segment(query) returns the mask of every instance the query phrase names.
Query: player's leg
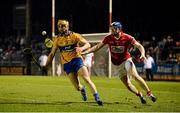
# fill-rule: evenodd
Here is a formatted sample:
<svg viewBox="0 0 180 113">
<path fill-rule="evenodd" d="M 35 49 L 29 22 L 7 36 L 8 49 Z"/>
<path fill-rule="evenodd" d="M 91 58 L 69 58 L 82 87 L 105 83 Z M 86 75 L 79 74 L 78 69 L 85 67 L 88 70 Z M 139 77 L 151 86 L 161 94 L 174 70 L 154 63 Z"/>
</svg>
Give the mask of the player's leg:
<svg viewBox="0 0 180 113">
<path fill-rule="evenodd" d="M 73 60 L 73 68 L 74 72 L 75 72 L 80 76 L 82 76 L 85 81 L 89 86 L 91 90 L 91 91 L 93 94 L 97 103 L 99 104 L 97 105 L 102 105 L 102 101 L 100 100 L 99 95 L 96 88 L 95 84 L 91 81 L 90 76 L 87 74 L 89 74 L 87 69 L 84 65 L 83 60 L 80 58 L 76 58 L 74 59 Z"/>
<path fill-rule="evenodd" d="M 132 63 L 131 61 L 132 65 L 129 71 L 128 72 L 140 85 L 143 89 L 147 91 L 147 92 L 150 91 L 149 87 L 148 86 L 144 80 L 141 76 L 138 75 L 140 74 L 138 74 L 134 64 L 133 65 L 133 61 Z"/>
<path fill-rule="evenodd" d="M 149 75 L 149 71 L 150 70 L 146 69 L 146 78 L 148 82 L 150 80 Z"/>
<path fill-rule="evenodd" d="M 149 80 L 153 81 L 154 77 L 153 79 L 153 74 L 152 69 L 150 69 L 150 73 L 151 79 Z"/>
<path fill-rule="evenodd" d="M 73 73 L 69 73 L 68 76 L 71 82 L 77 91 L 80 91 L 82 89 L 83 85 L 81 85 L 78 77 L 77 78 L 77 73 L 76 75 L 73 71 Z"/>
<path fill-rule="evenodd" d="M 130 91 L 135 94 L 140 98 L 141 102 L 141 103 L 146 104 L 146 101 L 143 96 L 141 92 L 139 91 L 138 90 L 132 83 L 130 77 L 129 73 L 131 66 L 131 64 L 129 62 L 125 61 L 124 63 L 120 65 L 119 69 L 120 75 L 121 73 L 120 78 L 123 83 L 128 89 Z"/>
<path fill-rule="evenodd" d="M 89 75 L 90 77 L 91 75 L 91 67 L 89 66 L 87 67 Z"/>
<path fill-rule="evenodd" d="M 78 75 L 82 76 L 82 77 L 89 86 L 91 90 L 91 92 L 92 92 L 95 99 L 98 104 L 98 105 L 102 105 L 102 101 L 101 101 L 98 93 L 95 85 L 90 78 L 87 68 L 84 66 L 82 66 L 78 71 Z"/>
<path fill-rule="evenodd" d="M 128 74 L 132 75 L 133 78 L 134 76 L 134 78 L 140 85 L 146 92 L 147 90 L 147 94 L 152 101 L 155 102 L 156 101 L 156 97 L 154 96 L 146 83 L 142 77 L 140 76 L 139 75 L 133 62 L 131 61 L 133 60 L 129 60 L 130 64 L 131 62 L 131 67 L 128 72 Z"/>
<path fill-rule="evenodd" d="M 89 74 L 87 75 L 91 76 L 91 64 L 90 63 L 92 62 L 87 61 L 85 62 L 84 63 L 84 64 L 87 68 Z"/>
<path fill-rule="evenodd" d="M 73 64 L 79 64 L 77 63 L 79 62 L 76 63 L 76 59 L 72 60 L 71 62 L 64 64 L 63 68 L 64 66 L 64 70 L 71 81 L 71 82 L 75 88 L 76 90 L 81 91 L 82 98 L 85 102 L 87 100 L 86 91 L 85 92 L 85 87 L 81 85 L 79 79 L 77 75 L 77 73 L 74 69 L 75 67 L 79 67 L 75 65 L 74 67 Z"/>
<path fill-rule="evenodd" d="M 90 88 L 92 93 L 97 93 L 97 90 L 95 85 L 91 80 L 89 76 L 89 74 L 87 68 L 84 66 L 82 67 L 78 70 L 78 75 L 82 76 L 82 77 L 85 81 L 88 85 L 89 83 Z"/>
<path fill-rule="evenodd" d="M 86 87 L 81 84 L 79 79 L 76 73 L 72 72 L 74 73 L 69 73 L 68 76 L 71 82 L 77 91 L 81 91 L 82 98 L 85 102 L 87 99 L 86 92 L 85 88 Z"/>
<path fill-rule="evenodd" d="M 92 62 L 90 61 L 89 60 L 88 67 L 89 76 L 91 76 L 91 74 Z"/>
<path fill-rule="evenodd" d="M 141 92 L 137 90 L 137 88 L 133 85 L 128 77 L 129 76 L 123 76 L 122 75 L 121 80 L 123 83 L 128 89 L 130 91 L 135 94 L 140 98 L 141 102 L 141 103 L 146 104 L 146 101 L 143 96 Z"/>
<path fill-rule="evenodd" d="M 130 91 L 135 94 L 140 98 L 141 102 L 141 103 L 146 104 L 146 101 L 143 96 L 141 92 L 132 84 L 131 79 L 132 76 L 131 75 L 132 63 L 128 60 L 126 61 L 119 66 L 119 71 L 121 75 L 120 76 L 121 80 L 128 89 Z"/>
<path fill-rule="evenodd" d="M 128 89 L 130 91 L 135 94 L 137 94 L 139 92 L 133 84 L 131 83 L 129 74 L 128 71 L 130 70 L 126 70 L 125 65 L 127 65 L 125 61 L 124 63 L 123 63 L 119 66 L 119 70 L 118 71 L 120 74 L 120 78 L 123 83 Z"/>
</svg>

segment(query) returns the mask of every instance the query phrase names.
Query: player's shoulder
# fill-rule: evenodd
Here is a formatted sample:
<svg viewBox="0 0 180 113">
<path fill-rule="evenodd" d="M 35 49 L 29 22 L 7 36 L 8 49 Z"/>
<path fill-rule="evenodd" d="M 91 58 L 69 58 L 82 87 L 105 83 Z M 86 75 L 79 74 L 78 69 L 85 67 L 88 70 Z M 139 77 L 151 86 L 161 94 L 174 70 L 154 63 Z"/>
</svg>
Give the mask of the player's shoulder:
<svg viewBox="0 0 180 113">
<path fill-rule="evenodd" d="M 103 40 L 110 40 L 112 36 L 112 34 L 106 34 L 108 35 L 104 36 Z"/>
<path fill-rule="evenodd" d="M 122 32 L 122 36 L 124 36 L 130 38 L 134 38 L 132 35 Z"/>
<path fill-rule="evenodd" d="M 75 32 L 71 31 L 70 34 L 70 36 L 78 37 L 82 37 L 80 33 Z"/>
<path fill-rule="evenodd" d="M 113 35 L 109 33 L 110 34 L 105 35 L 104 38 L 109 38 Z"/>
<path fill-rule="evenodd" d="M 125 33 L 122 34 L 122 35 L 125 39 L 134 40 L 136 39 L 132 36 L 132 35 Z"/>
</svg>

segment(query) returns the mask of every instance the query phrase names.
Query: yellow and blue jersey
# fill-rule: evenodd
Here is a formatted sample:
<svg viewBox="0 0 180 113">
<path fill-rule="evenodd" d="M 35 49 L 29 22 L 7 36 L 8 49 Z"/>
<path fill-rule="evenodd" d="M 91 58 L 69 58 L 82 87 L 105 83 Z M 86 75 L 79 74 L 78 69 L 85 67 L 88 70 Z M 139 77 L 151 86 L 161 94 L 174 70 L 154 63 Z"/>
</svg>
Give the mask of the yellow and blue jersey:
<svg viewBox="0 0 180 113">
<path fill-rule="evenodd" d="M 61 55 L 60 53 L 60 57 L 62 64 L 69 63 L 72 59 L 77 58 L 81 58 L 81 54 L 80 54 L 75 51 L 75 47 L 77 47 L 82 37 L 80 34 L 72 32 L 68 33 L 70 34 L 64 36 L 63 34 L 63 36 L 59 35 L 54 39 L 54 45 L 52 45 L 58 48 L 59 48 Z"/>
</svg>

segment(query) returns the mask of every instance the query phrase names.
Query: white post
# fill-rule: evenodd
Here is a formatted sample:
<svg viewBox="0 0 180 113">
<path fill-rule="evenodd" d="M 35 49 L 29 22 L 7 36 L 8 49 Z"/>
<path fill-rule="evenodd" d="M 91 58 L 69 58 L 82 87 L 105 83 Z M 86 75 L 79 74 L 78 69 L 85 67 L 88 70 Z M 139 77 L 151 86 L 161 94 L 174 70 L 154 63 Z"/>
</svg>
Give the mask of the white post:
<svg viewBox="0 0 180 113">
<path fill-rule="evenodd" d="M 111 73 L 112 69 L 111 60 L 111 54 L 109 49 L 108 56 L 108 78 L 111 78 L 112 74 L 112 71 Z"/>
<path fill-rule="evenodd" d="M 56 37 L 55 36 L 55 0 L 52 0 L 52 38 Z M 52 75 L 55 76 L 55 57 L 52 62 Z"/>
<path fill-rule="evenodd" d="M 56 36 L 55 35 L 55 0 L 52 0 L 52 37 Z"/>
<path fill-rule="evenodd" d="M 112 0 L 109 0 L 109 26 L 112 22 Z M 109 31 L 110 33 L 110 28 Z"/>
<path fill-rule="evenodd" d="M 110 51 L 109 49 L 108 56 L 108 76 L 110 79 L 112 75 L 112 71 L 111 73 L 112 70 L 111 67 L 112 69 L 111 60 L 111 56 Z M 109 0 L 109 26 L 112 22 L 112 0 Z M 110 29 L 109 27 L 109 31 L 110 33 Z"/>
</svg>

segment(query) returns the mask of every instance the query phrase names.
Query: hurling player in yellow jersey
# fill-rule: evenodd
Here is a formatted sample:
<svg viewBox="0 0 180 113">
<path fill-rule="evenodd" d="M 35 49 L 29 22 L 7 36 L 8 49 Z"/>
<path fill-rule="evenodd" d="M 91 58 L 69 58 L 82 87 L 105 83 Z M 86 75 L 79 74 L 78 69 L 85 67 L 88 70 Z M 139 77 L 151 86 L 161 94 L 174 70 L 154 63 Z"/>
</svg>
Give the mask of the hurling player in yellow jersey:
<svg viewBox="0 0 180 113">
<path fill-rule="evenodd" d="M 91 80 L 87 69 L 84 65 L 81 54 L 82 51 L 87 49 L 91 46 L 90 45 L 80 34 L 69 31 L 69 22 L 66 20 L 58 20 L 58 29 L 59 33 L 57 37 L 55 38 L 53 42 L 53 46 L 47 60 L 46 67 L 52 62 L 53 57 L 54 57 L 57 50 L 58 48 L 60 51 L 60 58 L 63 65 L 64 70 L 70 79 L 76 90 L 80 91 L 82 96 L 82 98 L 85 102 L 87 99 L 85 87 L 80 82 L 78 77 L 81 76 L 86 82 L 88 84 L 98 105 L 102 105 L 102 101 L 101 101 L 95 85 Z"/>
</svg>

